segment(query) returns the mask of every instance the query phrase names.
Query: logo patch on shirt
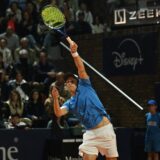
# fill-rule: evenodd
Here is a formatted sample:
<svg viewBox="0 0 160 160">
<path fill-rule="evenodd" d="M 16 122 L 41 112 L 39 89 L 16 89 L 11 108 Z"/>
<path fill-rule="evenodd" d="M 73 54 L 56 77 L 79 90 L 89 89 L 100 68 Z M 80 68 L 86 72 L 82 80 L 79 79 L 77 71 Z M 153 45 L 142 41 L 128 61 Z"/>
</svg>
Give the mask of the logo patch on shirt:
<svg viewBox="0 0 160 160">
<path fill-rule="evenodd" d="M 157 122 L 153 121 L 149 121 L 151 122 L 148 122 L 148 126 L 157 126 Z"/>
</svg>

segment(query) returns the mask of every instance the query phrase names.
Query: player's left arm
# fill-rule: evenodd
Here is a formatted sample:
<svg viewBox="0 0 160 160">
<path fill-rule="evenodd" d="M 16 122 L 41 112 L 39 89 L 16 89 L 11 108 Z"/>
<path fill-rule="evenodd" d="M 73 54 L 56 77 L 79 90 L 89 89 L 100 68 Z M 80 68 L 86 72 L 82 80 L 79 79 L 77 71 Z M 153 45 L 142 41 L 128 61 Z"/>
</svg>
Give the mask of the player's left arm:
<svg viewBox="0 0 160 160">
<path fill-rule="evenodd" d="M 74 60 L 74 62 L 78 70 L 78 72 L 79 78 L 84 79 L 88 79 L 89 77 L 87 73 L 83 62 L 81 58 L 77 52 L 78 46 L 75 42 L 71 43 L 70 46 L 71 54 Z"/>
</svg>

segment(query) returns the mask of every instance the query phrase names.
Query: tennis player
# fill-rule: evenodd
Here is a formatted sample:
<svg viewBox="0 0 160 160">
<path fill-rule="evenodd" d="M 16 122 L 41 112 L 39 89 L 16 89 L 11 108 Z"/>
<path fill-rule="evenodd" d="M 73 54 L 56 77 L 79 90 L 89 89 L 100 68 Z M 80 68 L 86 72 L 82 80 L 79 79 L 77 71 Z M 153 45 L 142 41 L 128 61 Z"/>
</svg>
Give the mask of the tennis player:
<svg viewBox="0 0 160 160">
<path fill-rule="evenodd" d="M 52 95 L 54 99 L 54 111 L 57 117 L 60 117 L 67 114 L 69 112 L 73 112 L 85 127 L 86 131 L 83 136 L 83 142 L 80 146 L 79 149 L 79 154 L 84 157 L 82 158 L 85 160 L 96 160 L 97 157 L 99 152 L 106 157 L 107 160 L 117 160 L 118 155 L 116 141 L 116 136 L 111 123 L 107 117 L 107 114 L 104 107 L 98 97 L 94 89 L 92 88 L 91 83 L 85 69 L 84 65 L 80 56 L 78 55 L 77 51 L 78 45 L 74 42 L 70 44 L 71 54 L 74 60 L 76 66 L 78 70 L 78 74 L 79 78 L 78 78 L 73 74 L 69 73 L 65 75 L 65 83 L 72 97 L 61 106 L 59 104 L 59 99 L 58 101 L 59 94 L 57 89 L 53 87 L 52 94 Z"/>
</svg>

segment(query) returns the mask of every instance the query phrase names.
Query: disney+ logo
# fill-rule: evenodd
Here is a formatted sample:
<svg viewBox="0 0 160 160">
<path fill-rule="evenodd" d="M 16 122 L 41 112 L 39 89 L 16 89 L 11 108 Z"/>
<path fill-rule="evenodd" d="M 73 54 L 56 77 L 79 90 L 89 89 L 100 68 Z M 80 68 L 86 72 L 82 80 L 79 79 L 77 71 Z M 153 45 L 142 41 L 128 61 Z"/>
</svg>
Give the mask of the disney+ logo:
<svg viewBox="0 0 160 160">
<path fill-rule="evenodd" d="M 117 69 L 123 67 L 129 66 L 132 67 L 133 72 L 134 71 L 136 70 L 136 66 L 138 65 L 142 65 L 142 64 L 144 60 L 142 56 L 142 53 L 140 47 L 137 42 L 133 39 L 129 38 L 125 39 L 119 44 L 117 51 L 113 51 L 112 54 L 114 56 L 114 60 L 113 61 L 114 65 Z M 128 45 L 132 45 L 132 48 L 134 48 L 134 52 L 132 49 L 132 54 L 133 54 L 135 55 L 131 55 L 131 53 L 127 52 L 129 51 L 124 48 L 128 47 Z"/>
</svg>

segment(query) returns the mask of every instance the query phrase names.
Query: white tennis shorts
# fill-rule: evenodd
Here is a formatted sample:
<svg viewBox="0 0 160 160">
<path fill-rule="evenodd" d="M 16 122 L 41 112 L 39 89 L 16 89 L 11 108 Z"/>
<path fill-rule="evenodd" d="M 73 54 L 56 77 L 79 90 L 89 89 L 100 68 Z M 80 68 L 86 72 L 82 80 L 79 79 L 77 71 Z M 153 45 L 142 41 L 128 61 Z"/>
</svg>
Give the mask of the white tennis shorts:
<svg viewBox="0 0 160 160">
<path fill-rule="evenodd" d="M 99 152 L 103 155 L 107 157 L 107 158 L 118 157 L 117 145 L 116 141 L 116 137 L 112 124 L 109 124 L 97 129 L 89 130 L 86 131 L 83 136 L 83 142 L 79 147 L 79 153 L 82 158 L 84 153 L 90 155 L 98 155 Z"/>
</svg>

